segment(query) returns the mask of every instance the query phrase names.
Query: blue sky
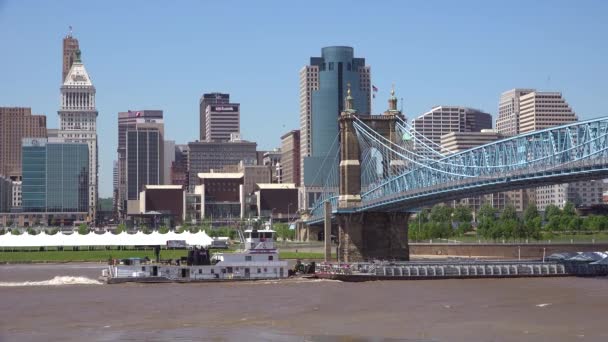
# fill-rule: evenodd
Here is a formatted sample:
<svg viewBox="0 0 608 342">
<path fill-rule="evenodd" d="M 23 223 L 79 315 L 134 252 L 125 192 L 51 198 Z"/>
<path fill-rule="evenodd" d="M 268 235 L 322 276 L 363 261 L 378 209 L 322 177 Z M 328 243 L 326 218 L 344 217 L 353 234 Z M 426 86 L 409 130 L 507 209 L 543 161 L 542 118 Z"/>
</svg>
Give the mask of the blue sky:
<svg viewBox="0 0 608 342">
<path fill-rule="evenodd" d="M 56 1 L 0 0 L 0 106 L 30 106 L 35 113 L 47 114 L 49 127 L 57 127 L 60 92 L 62 39 L 71 24 L 80 43 L 84 62 L 97 88 L 100 166 L 100 196 L 111 196 L 113 162 L 117 141 L 116 117 L 118 112 L 130 109 L 164 109 L 166 138 L 185 143 L 198 138 L 198 99 L 203 92 L 221 91 L 230 93 L 233 100 L 241 103 L 241 128 L 244 138 L 258 142 L 259 150 L 280 146 L 280 134 L 299 126 L 298 72 L 311 56 L 318 56 L 323 45 L 353 45 L 357 57 L 365 57 L 372 70 L 372 83 L 381 90 L 373 106 L 375 112 L 384 111 L 391 83 L 396 83 L 397 96 L 404 99 L 404 110 L 409 118 L 419 115 L 434 105 L 463 105 L 479 108 L 496 115 L 499 93 L 516 86 L 561 91 L 581 119 L 607 115 L 606 100 L 608 93 L 608 1 L 300 1 Z"/>
</svg>

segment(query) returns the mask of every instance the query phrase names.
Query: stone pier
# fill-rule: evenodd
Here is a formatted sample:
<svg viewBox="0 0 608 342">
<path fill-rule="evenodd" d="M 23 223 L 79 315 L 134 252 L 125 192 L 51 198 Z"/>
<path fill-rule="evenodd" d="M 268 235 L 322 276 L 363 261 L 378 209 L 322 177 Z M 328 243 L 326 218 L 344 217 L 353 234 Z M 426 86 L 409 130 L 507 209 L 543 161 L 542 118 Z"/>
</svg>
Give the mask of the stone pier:
<svg viewBox="0 0 608 342">
<path fill-rule="evenodd" d="M 338 257 L 340 261 L 345 262 L 370 261 L 374 259 L 389 260 L 409 260 L 408 233 L 408 220 L 411 213 L 383 212 L 363 212 L 362 213 L 346 214 L 336 213 L 336 219 L 338 223 L 339 238 Z"/>
</svg>

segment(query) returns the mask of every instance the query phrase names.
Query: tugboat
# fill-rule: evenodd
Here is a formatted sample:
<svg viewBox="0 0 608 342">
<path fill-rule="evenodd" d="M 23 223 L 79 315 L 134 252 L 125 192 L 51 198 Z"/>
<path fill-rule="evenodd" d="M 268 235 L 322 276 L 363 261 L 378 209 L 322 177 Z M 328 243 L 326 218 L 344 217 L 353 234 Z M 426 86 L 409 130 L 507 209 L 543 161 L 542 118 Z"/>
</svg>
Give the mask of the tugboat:
<svg viewBox="0 0 608 342">
<path fill-rule="evenodd" d="M 232 253 L 216 253 L 210 259 L 208 250 L 202 247 L 193 247 L 188 252 L 188 257 L 174 263 L 151 262 L 146 259 L 131 258 L 111 262 L 107 269 L 102 270 L 101 280 L 109 284 L 132 282 L 142 283 L 191 282 L 203 282 L 280 279 L 288 276 L 288 262 L 279 260 L 279 254 L 274 242 L 275 231 L 268 229 L 261 230 L 249 229 L 244 231 L 244 251 Z"/>
</svg>

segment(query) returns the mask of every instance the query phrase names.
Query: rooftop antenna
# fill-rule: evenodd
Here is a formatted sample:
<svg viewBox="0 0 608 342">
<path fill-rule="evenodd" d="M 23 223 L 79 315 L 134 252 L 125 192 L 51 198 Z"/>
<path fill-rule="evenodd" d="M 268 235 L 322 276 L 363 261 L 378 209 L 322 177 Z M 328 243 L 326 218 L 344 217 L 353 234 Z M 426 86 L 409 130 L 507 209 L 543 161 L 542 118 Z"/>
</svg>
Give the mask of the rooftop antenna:
<svg viewBox="0 0 608 342">
<path fill-rule="evenodd" d="M 72 35 L 73 29 L 71 25 L 69 26 L 69 30 L 68 37 L 70 37 L 71 39 Z"/>
</svg>

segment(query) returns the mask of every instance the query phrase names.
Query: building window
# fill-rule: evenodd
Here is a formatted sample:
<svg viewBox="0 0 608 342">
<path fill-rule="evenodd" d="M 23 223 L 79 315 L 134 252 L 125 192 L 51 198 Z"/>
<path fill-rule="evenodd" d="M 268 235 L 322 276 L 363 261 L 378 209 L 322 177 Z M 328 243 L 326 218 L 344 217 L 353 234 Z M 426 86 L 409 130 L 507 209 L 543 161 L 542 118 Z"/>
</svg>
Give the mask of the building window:
<svg viewBox="0 0 608 342">
<path fill-rule="evenodd" d="M 330 71 L 333 70 L 334 64 L 333 62 L 329 62 L 329 69 Z"/>
<path fill-rule="evenodd" d="M 268 260 L 271 261 L 273 260 L 273 256 L 271 255 L 272 256 L 268 256 Z"/>
</svg>

